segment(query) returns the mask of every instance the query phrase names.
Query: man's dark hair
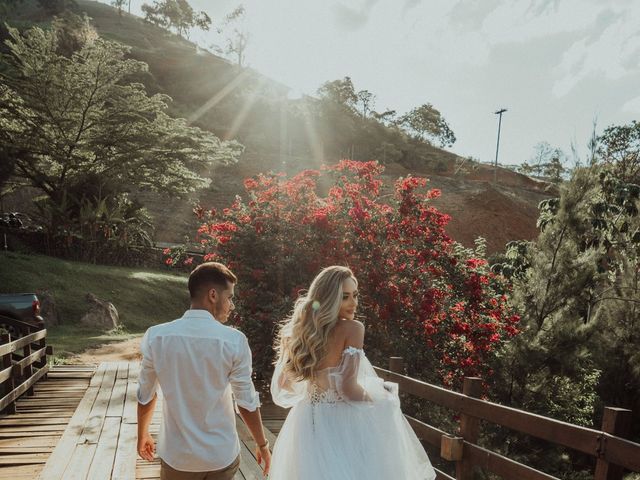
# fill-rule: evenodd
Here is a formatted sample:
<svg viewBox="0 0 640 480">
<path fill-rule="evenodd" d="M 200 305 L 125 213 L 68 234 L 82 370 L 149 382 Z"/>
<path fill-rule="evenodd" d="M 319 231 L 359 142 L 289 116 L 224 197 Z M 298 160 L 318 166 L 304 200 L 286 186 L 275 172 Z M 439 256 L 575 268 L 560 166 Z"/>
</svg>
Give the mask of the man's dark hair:
<svg viewBox="0 0 640 480">
<path fill-rule="evenodd" d="M 224 265 L 217 262 L 207 262 L 197 266 L 191 273 L 188 280 L 188 287 L 191 299 L 195 299 L 201 295 L 203 291 L 215 287 L 227 288 L 227 282 L 234 284 L 237 282 L 237 277 Z"/>
</svg>

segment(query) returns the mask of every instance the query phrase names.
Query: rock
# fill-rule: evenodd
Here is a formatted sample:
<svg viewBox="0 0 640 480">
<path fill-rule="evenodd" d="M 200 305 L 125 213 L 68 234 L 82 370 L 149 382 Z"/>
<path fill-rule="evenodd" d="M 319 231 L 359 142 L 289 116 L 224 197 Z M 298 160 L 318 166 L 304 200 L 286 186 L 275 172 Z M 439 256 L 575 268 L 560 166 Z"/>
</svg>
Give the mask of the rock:
<svg viewBox="0 0 640 480">
<path fill-rule="evenodd" d="M 89 310 L 84 314 L 80 320 L 81 323 L 88 326 L 103 328 L 109 330 L 117 327 L 119 322 L 119 316 L 115 306 L 111 303 L 100 299 L 91 293 L 87 293 L 86 299 L 89 304 Z"/>
<path fill-rule="evenodd" d="M 45 328 L 52 326 L 59 325 L 61 322 L 61 317 L 57 309 L 54 297 L 49 290 L 37 290 L 36 294 L 40 303 L 40 314 L 44 320 Z"/>
</svg>

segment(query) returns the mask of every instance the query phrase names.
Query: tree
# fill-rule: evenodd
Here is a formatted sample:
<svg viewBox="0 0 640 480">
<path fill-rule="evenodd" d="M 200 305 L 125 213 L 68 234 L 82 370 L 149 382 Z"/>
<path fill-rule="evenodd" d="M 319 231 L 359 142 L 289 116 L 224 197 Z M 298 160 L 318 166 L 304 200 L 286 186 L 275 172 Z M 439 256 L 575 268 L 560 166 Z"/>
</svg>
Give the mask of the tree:
<svg viewBox="0 0 640 480">
<path fill-rule="evenodd" d="M 400 118 L 400 123 L 410 131 L 415 133 L 421 140 L 431 143 L 432 139 L 439 141 L 441 147 L 448 146 L 452 146 L 456 140 L 455 135 L 439 111 L 428 103 L 415 108 Z"/>
<path fill-rule="evenodd" d="M 174 28 L 178 36 L 187 35 L 190 29 L 196 27 L 206 30 L 210 29 L 211 19 L 205 12 L 195 12 L 187 0 L 156 0 L 152 5 L 146 4 L 142 4 L 142 10 L 145 14 L 145 20 L 163 28 Z"/>
<path fill-rule="evenodd" d="M 125 4 L 129 0 L 112 0 L 111 4 L 118 9 L 118 13 L 121 18 L 122 15 L 122 11 Z"/>
<path fill-rule="evenodd" d="M 544 178 L 553 183 L 558 184 L 562 182 L 568 171 L 565 165 L 567 162 L 567 155 L 559 148 L 551 146 L 548 142 L 540 142 L 534 146 L 534 154 L 531 159 L 520 166 L 519 171 L 525 174 Z"/>
<path fill-rule="evenodd" d="M 226 16 L 223 22 L 223 27 L 218 30 L 219 34 L 223 32 L 225 28 L 232 28 L 226 37 L 225 48 L 216 48 L 222 55 L 234 56 L 236 60 L 236 64 L 240 67 L 244 66 L 246 48 L 249 42 L 249 35 L 243 25 L 246 17 L 246 11 L 243 5 L 239 5 L 230 13 Z"/>
<path fill-rule="evenodd" d="M 98 38 L 98 34 L 93 26 L 91 25 L 89 17 L 85 13 L 81 16 L 69 11 L 65 11 L 59 16 L 53 17 L 52 26 L 56 36 L 57 53 L 67 58 L 71 58 L 74 53 L 86 45 L 94 41 Z"/>
<path fill-rule="evenodd" d="M 357 93 L 358 104 L 361 105 L 361 114 L 363 118 L 366 118 L 370 112 L 375 102 L 375 95 L 367 90 L 362 90 Z"/>
<path fill-rule="evenodd" d="M 510 278 L 513 284 L 513 301 L 522 314 L 523 333 L 511 343 L 496 370 L 502 377 L 494 383 L 500 400 L 522 408 L 570 422 L 590 426 L 596 422 L 603 404 L 638 410 L 640 405 L 640 371 L 637 367 L 640 348 L 640 273 L 638 269 L 640 257 L 640 186 L 627 183 L 613 165 L 597 163 L 588 168 L 578 168 L 560 187 L 560 197 L 541 202 L 538 223 L 540 234 L 533 242 L 513 242 L 509 245 L 504 262 L 494 266 L 494 270 Z M 561 457 L 537 453 L 536 457 L 563 464 Z M 636 421 L 633 430 L 636 436 L 640 431 L 640 422 Z"/>
<path fill-rule="evenodd" d="M 598 139 L 599 148 L 598 152 L 603 162 L 614 166 L 618 175 L 625 181 L 632 183 L 640 184 L 640 122 L 634 121 L 627 125 L 608 127 Z"/>
<path fill-rule="evenodd" d="M 337 80 L 326 82 L 318 89 L 318 93 L 322 99 L 325 99 L 332 102 L 341 107 L 352 112 L 356 112 L 356 105 L 358 101 L 358 96 L 354 88 L 351 78 L 347 76 L 340 80 Z"/>
<path fill-rule="evenodd" d="M 49 32 L 36 27 L 21 35 L 16 29 L 10 29 L 9 53 L 3 57 L 8 69 L 0 78 L 0 145 L 16 152 L 14 172 L 43 193 L 52 207 L 60 207 L 67 201 L 71 185 L 79 184 L 92 173 L 121 186 L 122 191 L 132 187 L 153 189 L 173 195 L 180 195 L 208 184 L 209 180 L 199 172 L 208 172 L 216 164 L 233 161 L 241 148 L 236 142 L 221 142 L 215 135 L 187 125 L 186 120 L 170 118 L 166 113 L 168 97 L 161 95 L 148 96 L 143 85 L 129 82 L 130 77 L 146 70 L 146 64 L 126 57 L 129 49 L 120 44 L 99 38 L 83 46 L 69 58 L 58 53 L 58 36 L 55 28 Z M 56 223 L 65 219 L 53 218 L 51 226 L 55 233 Z"/>
</svg>

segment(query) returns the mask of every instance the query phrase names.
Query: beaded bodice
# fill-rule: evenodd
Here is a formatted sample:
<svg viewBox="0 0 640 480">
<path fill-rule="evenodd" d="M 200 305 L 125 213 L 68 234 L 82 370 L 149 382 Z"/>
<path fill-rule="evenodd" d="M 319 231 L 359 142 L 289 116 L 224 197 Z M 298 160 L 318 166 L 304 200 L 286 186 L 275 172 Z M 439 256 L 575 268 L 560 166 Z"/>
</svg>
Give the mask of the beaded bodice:
<svg viewBox="0 0 640 480">
<path fill-rule="evenodd" d="M 324 390 L 319 387 L 316 383 L 310 383 L 307 393 L 310 403 L 314 405 L 322 403 L 325 404 L 333 404 L 344 401 L 344 400 L 336 390 L 331 388 Z"/>
</svg>

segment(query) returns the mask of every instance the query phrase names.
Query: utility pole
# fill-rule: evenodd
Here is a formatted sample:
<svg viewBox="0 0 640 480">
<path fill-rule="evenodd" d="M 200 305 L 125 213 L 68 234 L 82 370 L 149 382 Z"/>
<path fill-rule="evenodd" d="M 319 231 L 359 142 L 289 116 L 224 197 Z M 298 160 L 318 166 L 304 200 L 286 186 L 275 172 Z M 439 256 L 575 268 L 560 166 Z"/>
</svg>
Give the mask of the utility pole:
<svg viewBox="0 0 640 480">
<path fill-rule="evenodd" d="M 501 108 L 501 109 L 493 113 L 500 116 L 499 117 L 499 121 L 497 139 L 496 152 L 494 168 L 494 184 L 497 184 L 497 175 L 498 161 L 498 157 L 500 137 L 501 126 L 502 114 L 508 110 L 504 108 Z"/>
</svg>

